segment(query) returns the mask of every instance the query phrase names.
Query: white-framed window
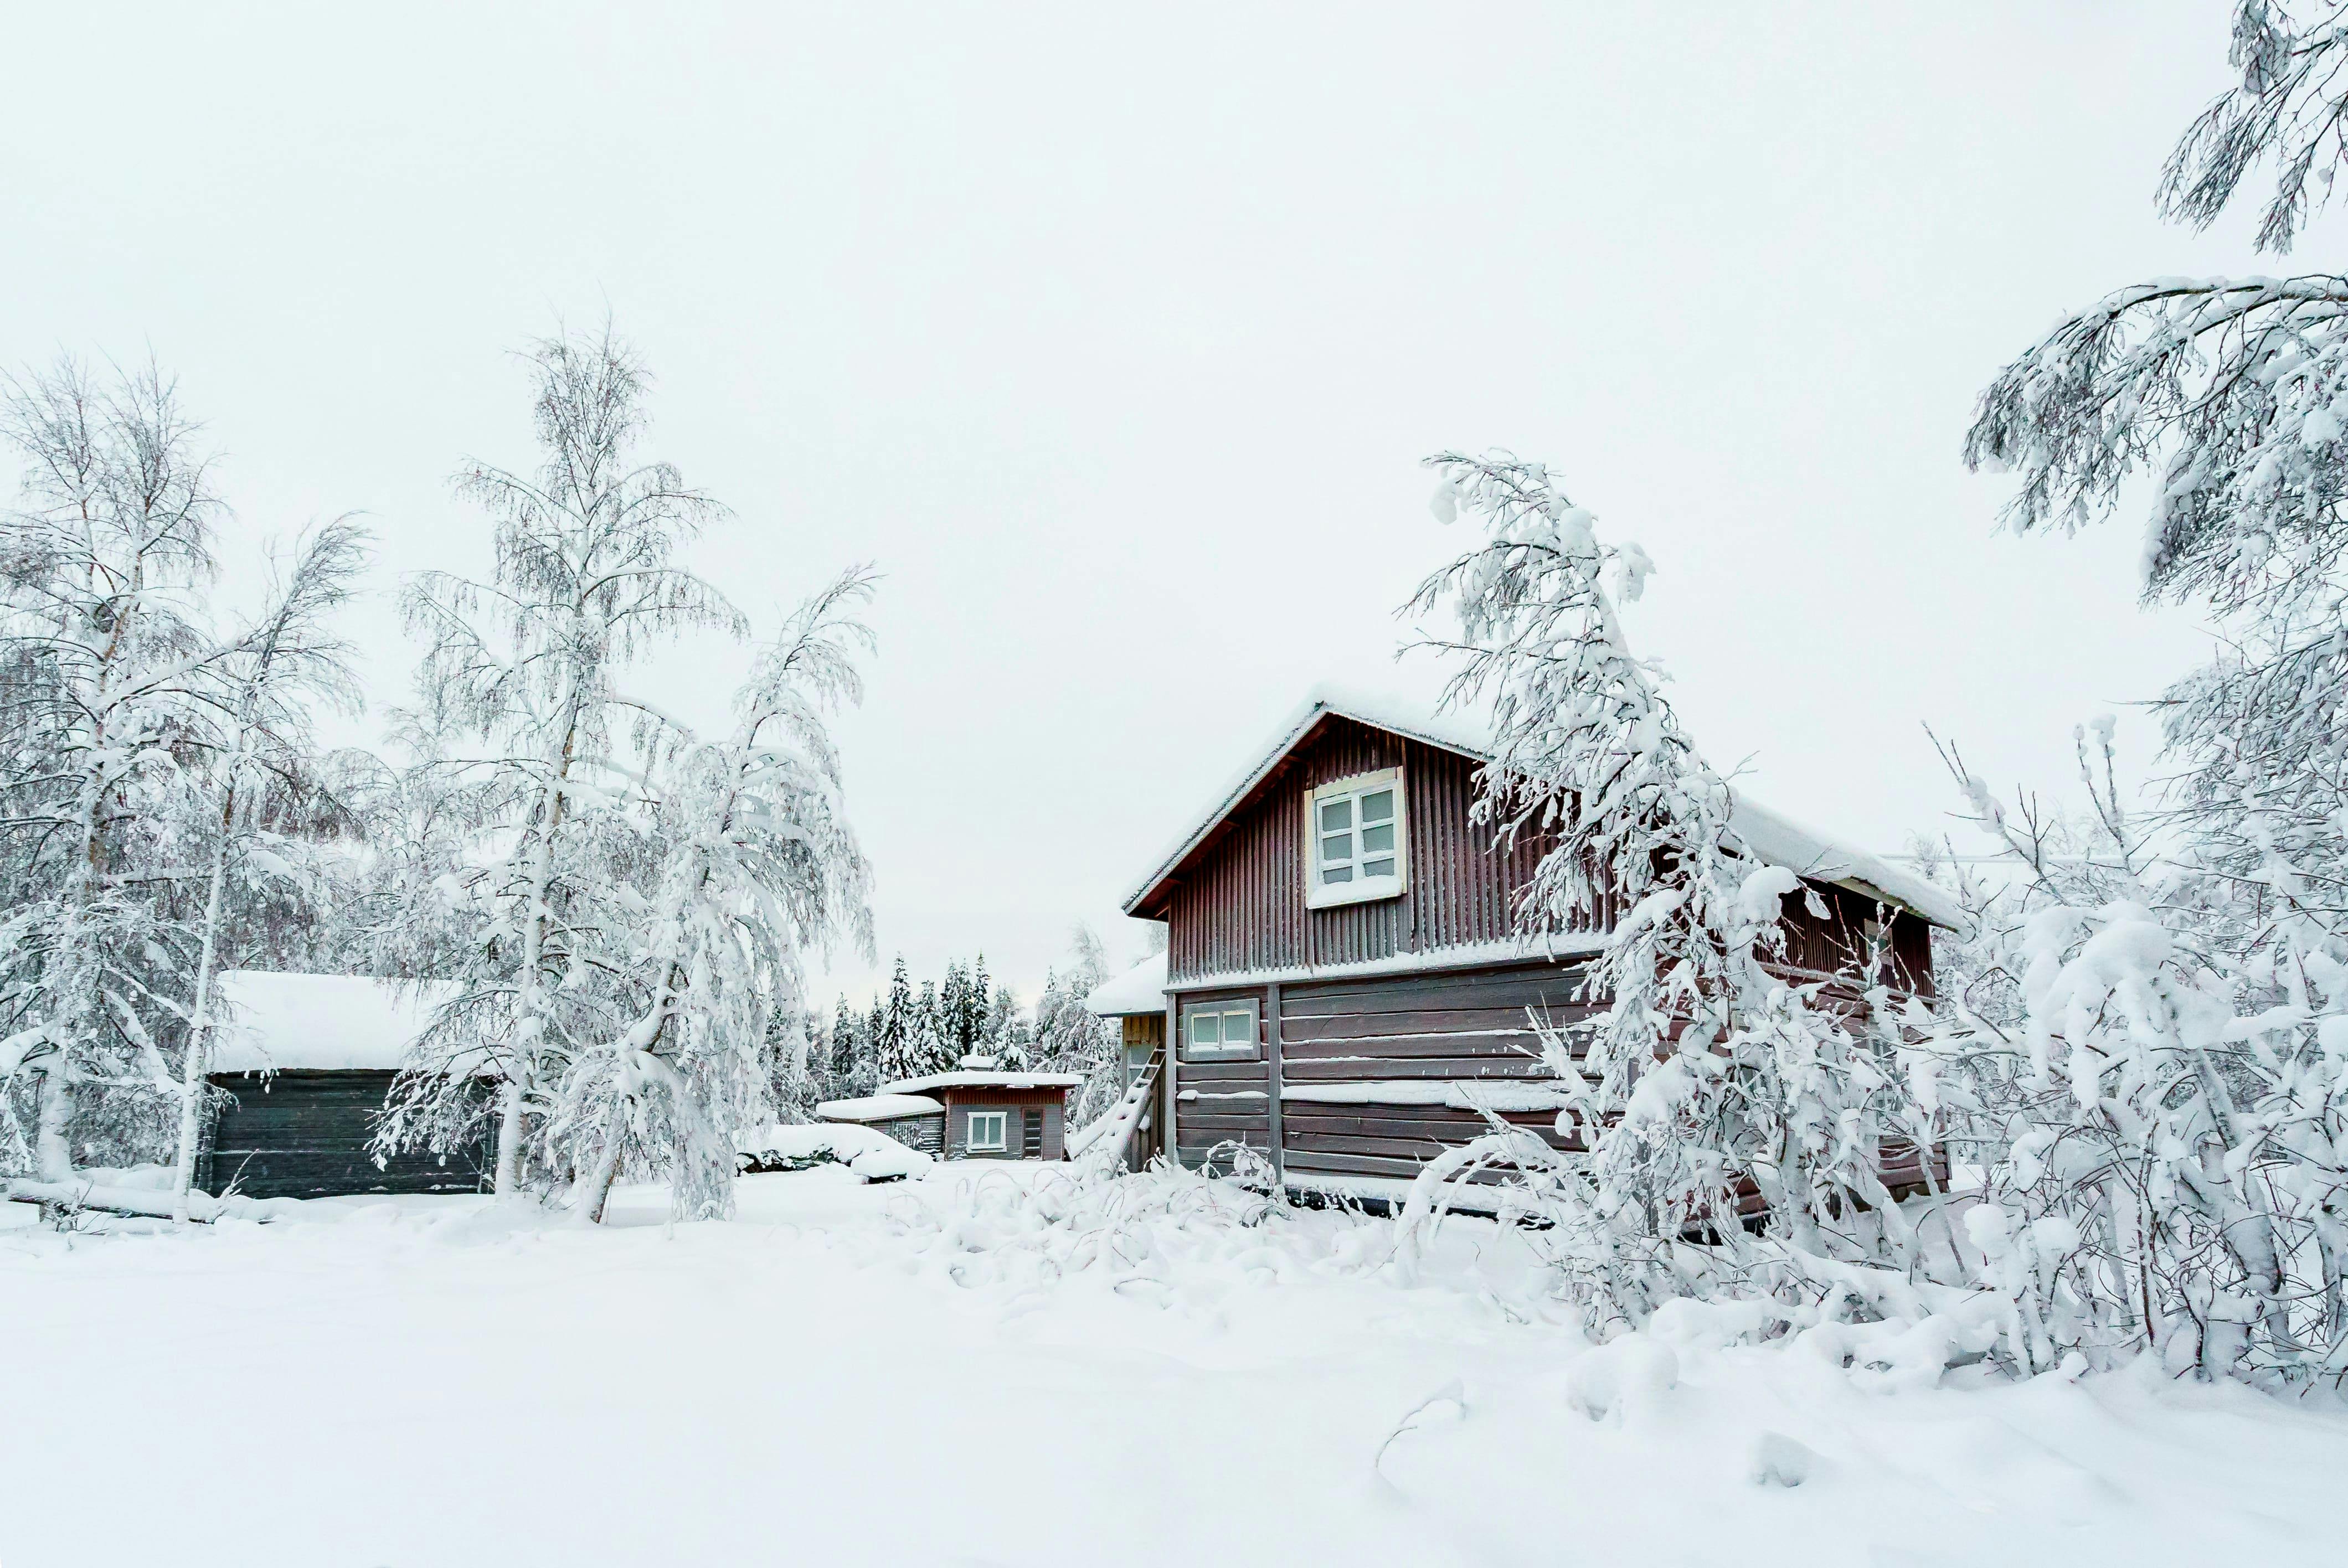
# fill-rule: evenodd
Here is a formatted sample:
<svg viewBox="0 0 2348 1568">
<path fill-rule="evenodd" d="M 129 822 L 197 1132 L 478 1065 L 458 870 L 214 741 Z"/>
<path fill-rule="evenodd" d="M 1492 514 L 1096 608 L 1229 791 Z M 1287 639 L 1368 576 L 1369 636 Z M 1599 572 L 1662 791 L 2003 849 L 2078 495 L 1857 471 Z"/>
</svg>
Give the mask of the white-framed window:
<svg viewBox="0 0 2348 1568">
<path fill-rule="evenodd" d="M 1317 786 L 1306 797 L 1307 907 L 1320 907 L 1400 896 L 1406 885 L 1407 844 L 1404 781 L 1399 768 L 1347 777 Z"/>
<path fill-rule="evenodd" d="M 1008 1112 L 1001 1111 L 974 1111 L 969 1113 L 966 1128 L 965 1149 L 972 1153 L 1007 1153 Z"/>
<path fill-rule="evenodd" d="M 1258 1051 L 1257 1004 L 1252 999 L 1212 1001 L 1189 1005 L 1183 1010 L 1184 1055 L 1187 1060 L 1253 1059 Z"/>
</svg>

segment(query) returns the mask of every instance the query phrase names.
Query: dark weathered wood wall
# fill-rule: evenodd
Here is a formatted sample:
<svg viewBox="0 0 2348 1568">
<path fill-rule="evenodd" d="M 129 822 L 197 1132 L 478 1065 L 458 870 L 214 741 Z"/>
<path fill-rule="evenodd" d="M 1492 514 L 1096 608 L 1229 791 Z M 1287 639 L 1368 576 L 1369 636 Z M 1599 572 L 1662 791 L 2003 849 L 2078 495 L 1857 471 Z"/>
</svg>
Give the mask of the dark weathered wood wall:
<svg viewBox="0 0 2348 1568">
<path fill-rule="evenodd" d="M 211 1081 L 235 1097 L 215 1118 L 198 1184 L 216 1194 L 233 1182 L 240 1193 L 257 1197 L 303 1197 L 380 1193 L 406 1194 L 481 1191 L 495 1165 L 488 1133 L 478 1144 L 444 1157 L 415 1153 L 395 1156 L 378 1169 L 367 1148 L 395 1075 L 387 1071 L 296 1071 L 270 1075 L 218 1075 Z"/>
<path fill-rule="evenodd" d="M 867 1123 L 873 1129 L 910 1147 L 935 1157 L 941 1155 L 942 1145 L 943 1113 L 940 1112 L 889 1118 Z"/>
</svg>

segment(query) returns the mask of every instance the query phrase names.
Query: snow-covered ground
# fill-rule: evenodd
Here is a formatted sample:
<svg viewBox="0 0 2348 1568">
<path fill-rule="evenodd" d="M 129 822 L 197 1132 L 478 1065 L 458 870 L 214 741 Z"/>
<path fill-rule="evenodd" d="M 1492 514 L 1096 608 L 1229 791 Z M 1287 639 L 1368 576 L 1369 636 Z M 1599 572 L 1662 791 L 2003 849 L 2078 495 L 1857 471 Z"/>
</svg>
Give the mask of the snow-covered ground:
<svg viewBox="0 0 2348 1568">
<path fill-rule="evenodd" d="M 746 1178 L 737 1222 L 667 1227 L 662 1193 L 624 1192 L 613 1229 L 583 1232 L 478 1199 L 318 1202 L 296 1223 L 100 1236 L 1 1229 L 0 1563 L 539 1565 L 800 1562 L 833 1564 L 1678 1564 L 2337 1563 L 2348 1555 L 2348 1417 L 2333 1402 L 2292 1404 L 2144 1375 L 1879 1393 L 1801 1350 L 1682 1348 L 1587 1351 L 1545 1301 L 1526 1245 L 1482 1222 L 1456 1222 L 1413 1286 L 1385 1273 L 1385 1223 L 1316 1213 L 1248 1224 L 1243 1196 L 1185 1178 L 1138 1178 L 1076 1205 L 1051 1173 L 942 1167 L 925 1181 L 866 1186 L 839 1168 Z M 1793 1489 L 1750 1479 L 1761 1460 L 1808 1476 Z"/>
</svg>

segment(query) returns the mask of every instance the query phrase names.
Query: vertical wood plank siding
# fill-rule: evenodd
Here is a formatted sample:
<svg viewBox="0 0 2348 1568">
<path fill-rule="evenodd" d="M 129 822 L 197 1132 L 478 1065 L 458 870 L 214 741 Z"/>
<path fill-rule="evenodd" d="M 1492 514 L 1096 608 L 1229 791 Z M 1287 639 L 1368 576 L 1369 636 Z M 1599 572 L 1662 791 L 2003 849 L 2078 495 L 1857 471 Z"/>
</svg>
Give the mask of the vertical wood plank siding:
<svg viewBox="0 0 2348 1568">
<path fill-rule="evenodd" d="M 1347 720 L 1331 719 L 1226 823 L 1219 838 L 1172 892 L 1169 913 L 1169 983 L 1248 969 L 1361 962 L 1413 951 L 1507 938 L 1513 930 L 1515 894 L 1529 882 L 1544 846 L 1523 841 L 1503 855 L 1493 852 L 1491 832 L 1469 824 L 1475 761 Z M 1404 770 L 1409 876 L 1402 897 L 1318 910 L 1305 908 L 1305 793 L 1322 784 L 1392 766 Z"/>
</svg>

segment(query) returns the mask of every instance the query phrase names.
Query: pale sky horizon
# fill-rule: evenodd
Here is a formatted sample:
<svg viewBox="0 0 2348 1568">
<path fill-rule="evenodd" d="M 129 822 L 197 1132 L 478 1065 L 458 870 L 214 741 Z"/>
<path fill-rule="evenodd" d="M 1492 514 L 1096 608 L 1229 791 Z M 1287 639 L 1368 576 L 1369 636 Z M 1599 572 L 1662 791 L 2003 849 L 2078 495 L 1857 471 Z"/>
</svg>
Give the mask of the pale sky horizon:
<svg viewBox="0 0 2348 1568">
<path fill-rule="evenodd" d="M 486 528 L 448 488 L 460 457 L 530 463 L 523 341 L 608 313 L 656 374 L 649 446 L 737 514 L 693 555 L 764 628 L 852 561 L 883 571 L 869 702 L 839 723 L 854 815 L 875 866 L 880 977 L 900 949 L 920 977 L 976 950 L 1030 999 L 1081 919 L 1127 959 L 1144 945 L 1117 901 L 1317 681 L 1432 690 L 1432 671 L 1391 669 L 1399 603 L 1465 540 L 1430 519 L 1425 454 L 1498 446 L 1547 459 L 1610 538 L 1642 542 L 1659 568 L 1630 624 L 1708 752 L 1782 811 L 1879 852 L 1958 826 L 1927 723 L 1990 778 L 2068 793 L 2072 726 L 2116 709 L 2127 761 L 2151 763 L 2147 700 L 2209 646 L 2196 615 L 2136 606 L 2136 518 L 2065 541 L 1994 533 L 2003 481 L 1964 473 L 1957 454 L 1975 394 L 2062 313 L 2146 276 L 2289 269 L 2250 251 L 2246 221 L 2198 236 L 2156 220 L 2152 185 L 2174 137 L 2226 79 L 2224 5 L 2049 1 L 1958 8 L 1382 6 L 1020 7 L 407 7 L 395 14 L 244 7 L 19 11 L 0 26 L 17 75 L 5 189 L 16 243 L 0 254 L 0 364 L 154 354 L 206 422 L 246 538 L 358 509 L 378 532 L 374 593 L 354 616 L 376 707 L 403 700 L 417 650 L 397 634 L 388 590 L 421 567 L 485 571 Z M 665 702 L 715 719 L 745 663 L 742 650 L 693 644 L 644 673 Z M 862 998 L 876 973 L 841 956 L 814 986 Z"/>
</svg>

